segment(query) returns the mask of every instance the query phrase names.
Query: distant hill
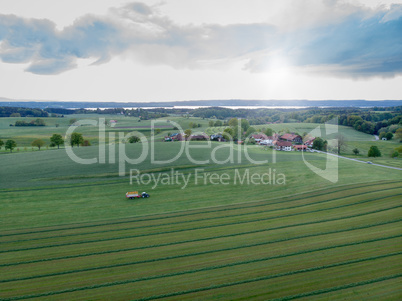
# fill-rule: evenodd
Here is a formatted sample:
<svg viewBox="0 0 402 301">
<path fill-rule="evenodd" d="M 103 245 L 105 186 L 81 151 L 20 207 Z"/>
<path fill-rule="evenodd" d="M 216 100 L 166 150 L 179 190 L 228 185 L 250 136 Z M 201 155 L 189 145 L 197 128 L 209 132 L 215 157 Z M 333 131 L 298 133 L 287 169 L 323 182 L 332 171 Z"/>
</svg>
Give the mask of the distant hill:
<svg viewBox="0 0 402 301">
<path fill-rule="evenodd" d="M 226 100 L 203 100 L 181 101 L 159 102 L 84 102 L 62 101 L 20 101 L 3 98 L 0 98 L 0 106 L 26 107 L 33 108 L 39 108 L 43 109 L 48 108 L 60 108 L 64 109 L 75 108 L 116 108 L 159 107 L 188 106 L 265 106 L 298 107 L 376 107 L 374 106 L 383 107 L 398 106 L 402 105 L 402 100 L 386 100 L 378 101 L 356 100 L 321 100 L 317 101 L 305 100 L 242 100 L 238 99 Z"/>
</svg>

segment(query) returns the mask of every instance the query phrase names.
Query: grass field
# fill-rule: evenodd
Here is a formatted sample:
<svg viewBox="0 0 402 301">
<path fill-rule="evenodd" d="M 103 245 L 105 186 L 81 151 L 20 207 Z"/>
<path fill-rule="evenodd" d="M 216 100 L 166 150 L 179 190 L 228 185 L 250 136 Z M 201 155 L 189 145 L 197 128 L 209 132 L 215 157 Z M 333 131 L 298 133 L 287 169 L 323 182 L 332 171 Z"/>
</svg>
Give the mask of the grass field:
<svg viewBox="0 0 402 301">
<path fill-rule="evenodd" d="M 151 124 L 153 123 L 156 129 L 160 129 L 161 133 L 155 133 L 154 139 L 162 141 L 163 137 L 169 133 L 177 132 L 174 128 L 177 124 L 184 130 L 188 129 L 191 121 L 202 127 L 192 128 L 192 132 L 204 132 L 208 125 L 208 120 L 204 120 L 199 118 L 173 117 L 162 118 L 157 120 L 143 120 L 139 122 L 139 118 L 120 115 L 96 114 L 74 114 L 72 115 L 66 115 L 62 118 L 52 117 L 42 118 L 45 122 L 47 126 L 39 127 L 20 127 L 10 126 L 10 124 L 14 125 L 16 121 L 22 121 L 29 122 L 35 119 L 34 117 L 18 117 L 0 118 L 0 137 L 4 142 L 9 139 L 15 140 L 17 144 L 17 148 L 13 152 L 26 152 L 38 149 L 35 147 L 31 147 L 31 143 L 36 139 L 42 139 L 46 145 L 41 149 L 49 149 L 50 141 L 50 137 L 54 134 L 59 134 L 64 137 L 70 125 L 70 120 L 75 119 L 79 122 L 83 122 L 82 126 L 77 127 L 75 131 L 83 134 L 84 139 L 89 140 L 92 145 L 97 145 L 99 141 L 99 135 L 98 126 L 93 126 L 83 123 L 89 120 L 100 122 L 104 119 L 107 123 L 111 120 L 116 120 L 117 122 L 114 127 L 110 127 L 109 122 L 105 129 L 107 141 L 114 143 L 118 141 L 118 132 L 128 133 L 132 131 L 137 131 L 143 134 L 147 137 L 151 137 Z M 115 132 L 115 139 L 110 139 L 109 132 Z M 0 153 L 6 152 L 3 146 Z"/>
<path fill-rule="evenodd" d="M 49 227 L 2 231 L 1 240 L 0 279 L 2 300 L 17 300 L 43 297 L 60 300 L 115 299 L 149 300 L 160 299 L 201 300 L 213 297 L 222 299 L 249 298 L 260 300 L 274 299 L 287 300 L 292 298 L 313 297 L 334 299 L 339 293 L 357 299 L 378 299 L 379 294 L 387 300 L 399 300 L 401 291 L 396 288 L 401 276 L 401 204 L 402 186 L 399 181 L 382 181 L 377 183 L 345 185 L 286 197 L 268 198 L 258 201 L 164 214 L 153 214 L 135 218 L 125 218 Z"/>
<path fill-rule="evenodd" d="M 169 163 L 154 164 L 151 156 L 160 161 L 171 159 L 179 153 L 183 143 L 155 142 L 154 153 L 150 149 L 141 163 L 125 163 L 126 176 L 119 176 L 119 152 L 122 148 L 129 158 L 138 158 L 143 149 L 143 144 L 105 145 L 106 162 L 87 165 L 79 164 L 68 158 L 65 149 L 1 154 L 0 185 L 0 300 L 154 300 L 158 299 L 175 300 L 245 299 L 260 300 L 400 300 L 401 267 L 402 183 L 401 171 L 342 159 L 338 161 L 338 181 L 332 184 L 309 169 L 303 160 L 323 170 L 327 165 L 325 153 L 276 152 L 256 146 L 247 147 L 217 143 L 190 142 L 193 147 Z M 164 183 L 130 181 L 129 169 L 136 169 L 152 177 L 167 177 Z M 99 146 L 73 148 L 79 158 L 99 158 Z M 126 200 L 125 193 L 132 190 L 145 191 L 152 196 L 148 199 Z M 265 184 L 241 179 L 246 173 L 255 176 L 269 175 L 271 181 Z M 363 149 L 373 143 L 354 133 L 349 133 L 349 139 L 358 139 L 352 142 Z M 173 121 L 185 126 L 197 119 L 172 117 Z M 131 121 L 122 116 L 117 123 L 131 128 Z M 226 183 L 211 179 L 213 175 L 230 179 Z M 254 164 L 247 157 L 260 161 L 267 159 L 268 163 Z M 176 182 L 179 176 L 187 177 L 188 183 Z M 33 129 L 25 129 L 25 135 L 34 137 Z M 81 127 L 89 137 L 92 127 Z M 391 149 L 395 143 L 379 141 Z M 4 122 L 1 133 L 10 133 Z M 203 120 L 200 129 L 206 129 L 208 123 Z M 233 155 L 234 162 L 223 162 Z M 282 174 L 286 181 L 276 181 Z M 67 122 L 56 129 L 67 128 Z M 205 162 L 196 164 L 190 158 Z M 213 157 L 223 164 L 214 164 Z"/>
</svg>

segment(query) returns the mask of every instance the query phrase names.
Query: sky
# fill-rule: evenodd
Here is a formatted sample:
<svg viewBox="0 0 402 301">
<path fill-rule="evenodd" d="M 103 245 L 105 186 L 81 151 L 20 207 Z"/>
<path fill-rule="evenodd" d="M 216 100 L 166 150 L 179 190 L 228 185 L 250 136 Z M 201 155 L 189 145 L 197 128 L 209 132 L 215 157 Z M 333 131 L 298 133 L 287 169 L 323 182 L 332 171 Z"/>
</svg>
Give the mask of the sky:
<svg viewBox="0 0 402 301">
<path fill-rule="evenodd" d="M 0 97 L 17 100 L 104 101 L 137 102 L 229 99 L 270 100 L 308 99 L 313 100 L 349 100 L 353 99 L 384 100 L 402 100 L 402 0 L 206 0 L 153 0 L 138 2 L 114 0 L 59 1 L 51 0 L 0 0 Z"/>
</svg>

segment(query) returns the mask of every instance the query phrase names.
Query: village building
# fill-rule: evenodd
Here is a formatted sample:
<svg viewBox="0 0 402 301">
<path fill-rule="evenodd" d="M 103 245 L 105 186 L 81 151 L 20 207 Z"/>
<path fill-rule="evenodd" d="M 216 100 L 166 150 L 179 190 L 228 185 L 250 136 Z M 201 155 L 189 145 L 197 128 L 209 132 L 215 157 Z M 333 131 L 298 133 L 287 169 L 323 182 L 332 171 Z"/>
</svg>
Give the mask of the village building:
<svg viewBox="0 0 402 301">
<path fill-rule="evenodd" d="M 180 133 L 174 133 L 169 136 L 165 136 L 165 142 L 172 141 L 183 141 L 185 140 L 183 135 Z"/>
<path fill-rule="evenodd" d="M 273 146 L 274 145 L 276 150 L 283 151 L 292 151 L 292 142 L 286 141 L 277 140 L 273 142 Z"/>
<path fill-rule="evenodd" d="M 302 141 L 302 137 L 299 135 L 291 134 L 287 133 L 281 136 L 280 137 L 281 140 L 290 142 L 295 143 L 300 143 L 301 145 Z"/>
<path fill-rule="evenodd" d="M 312 138 L 311 138 L 305 142 L 304 141 L 304 145 L 305 145 L 310 148 L 312 148 L 314 141 L 316 138 L 314 137 Z"/>
<path fill-rule="evenodd" d="M 306 145 L 295 145 L 293 146 L 294 150 L 299 151 L 306 151 L 308 149 Z"/>
<path fill-rule="evenodd" d="M 269 139 L 268 138 L 268 136 L 264 134 L 254 134 L 250 137 L 253 138 L 254 138 L 254 139 L 258 144 L 261 141 Z"/>
<path fill-rule="evenodd" d="M 222 142 L 220 141 L 225 141 L 225 140 L 222 134 L 214 134 L 210 136 L 210 140 L 213 141 L 217 141 Z"/>
<path fill-rule="evenodd" d="M 209 140 L 209 136 L 203 133 L 204 134 L 191 135 L 189 139 L 189 140 L 193 140 L 202 141 Z"/>
</svg>

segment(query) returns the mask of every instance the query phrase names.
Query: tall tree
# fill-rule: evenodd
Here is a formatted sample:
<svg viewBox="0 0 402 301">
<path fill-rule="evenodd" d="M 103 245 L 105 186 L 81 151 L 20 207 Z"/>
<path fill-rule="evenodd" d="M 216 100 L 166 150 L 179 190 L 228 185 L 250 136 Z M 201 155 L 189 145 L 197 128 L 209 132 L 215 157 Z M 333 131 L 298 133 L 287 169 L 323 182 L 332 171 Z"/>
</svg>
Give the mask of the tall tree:
<svg viewBox="0 0 402 301">
<path fill-rule="evenodd" d="M 222 133 L 223 138 L 227 141 L 231 141 L 234 140 L 235 136 L 235 130 L 234 132 L 233 128 L 229 127 L 227 128 L 225 128 L 223 134 Z"/>
<path fill-rule="evenodd" d="M 189 138 L 191 136 L 192 130 L 191 129 L 187 129 L 184 131 L 186 138 Z"/>
<path fill-rule="evenodd" d="M 271 136 L 273 135 L 273 132 L 271 128 L 267 128 L 264 133 L 266 134 L 264 135 Z"/>
<path fill-rule="evenodd" d="M 71 136 L 70 141 L 71 146 L 77 145 L 78 148 L 79 146 L 79 145 L 83 143 L 84 140 L 82 134 L 74 132 Z"/>
<path fill-rule="evenodd" d="M 249 127 L 246 132 L 246 137 L 249 137 L 252 133 L 256 132 L 256 129 L 253 127 Z"/>
<path fill-rule="evenodd" d="M 9 149 L 10 151 L 11 153 L 12 151 L 16 146 L 17 148 L 17 145 L 15 141 L 13 140 L 7 140 L 5 144 L 5 148 L 6 150 Z"/>
<path fill-rule="evenodd" d="M 400 141 L 402 141 L 402 128 L 398 128 L 400 129 L 397 129 L 395 133 L 395 137 Z"/>
<path fill-rule="evenodd" d="M 371 146 L 368 152 L 368 157 L 381 157 L 381 153 L 377 146 Z"/>
<path fill-rule="evenodd" d="M 344 151 L 347 145 L 346 143 L 346 139 L 343 135 L 339 134 L 338 134 L 336 138 L 337 138 L 337 143 L 338 141 L 337 148 L 337 153 L 340 154 L 341 150 Z"/>
<path fill-rule="evenodd" d="M 4 144 L 4 143 L 0 138 L 0 150 L 1 148 Z"/>
<path fill-rule="evenodd" d="M 324 150 L 325 141 L 322 138 L 318 137 L 314 140 L 312 148 L 318 150 Z"/>
<path fill-rule="evenodd" d="M 45 142 L 44 141 L 40 139 L 37 139 L 35 140 L 30 144 L 34 147 L 38 147 L 39 151 L 41 147 L 45 145 Z"/>
<path fill-rule="evenodd" d="M 248 120 L 246 119 L 241 119 L 241 127 L 243 131 L 247 131 L 250 126 L 250 124 Z"/>
<path fill-rule="evenodd" d="M 388 132 L 388 134 L 387 132 L 385 136 L 387 140 L 392 140 L 393 136 L 392 132 Z"/>
<path fill-rule="evenodd" d="M 50 139 L 50 140 L 53 145 L 57 145 L 58 149 L 60 145 L 64 144 L 64 141 L 61 135 L 59 134 L 53 134 L 53 135 Z"/>
<path fill-rule="evenodd" d="M 236 128 L 238 125 L 238 119 L 236 118 L 232 118 L 228 121 L 228 125 L 234 128 Z"/>
</svg>

